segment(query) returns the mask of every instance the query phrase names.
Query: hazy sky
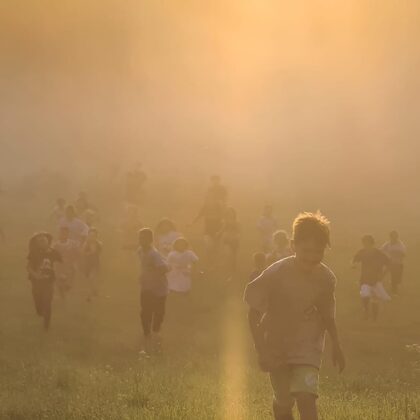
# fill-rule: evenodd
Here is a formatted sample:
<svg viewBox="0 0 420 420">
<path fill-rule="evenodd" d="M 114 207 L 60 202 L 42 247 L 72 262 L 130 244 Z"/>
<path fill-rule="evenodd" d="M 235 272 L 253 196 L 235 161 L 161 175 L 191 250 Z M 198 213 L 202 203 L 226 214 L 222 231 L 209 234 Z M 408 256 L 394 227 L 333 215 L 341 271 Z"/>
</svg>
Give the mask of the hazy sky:
<svg viewBox="0 0 420 420">
<path fill-rule="evenodd" d="M 23 1 L 5 0 L 0 4 L 0 90 L 0 158 L 3 169 L 19 175 L 46 163 L 55 167 L 62 163 L 69 169 L 74 161 L 81 165 L 102 161 L 126 164 L 136 157 L 150 167 L 184 165 L 184 170 L 213 172 L 213 168 L 229 176 L 249 176 L 254 170 L 260 178 L 281 183 L 292 176 L 302 188 L 308 178 L 322 183 L 341 184 L 350 189 L 382 179 L 386 183 L 395 178 L 417 185 L 414 178 L 418 152 L 420 88 L 420 3 L 416 1 L 293 1 L 255 0 L 191 1 L 187 0 L 87 1 L 75 0 Z"/>
</svg>

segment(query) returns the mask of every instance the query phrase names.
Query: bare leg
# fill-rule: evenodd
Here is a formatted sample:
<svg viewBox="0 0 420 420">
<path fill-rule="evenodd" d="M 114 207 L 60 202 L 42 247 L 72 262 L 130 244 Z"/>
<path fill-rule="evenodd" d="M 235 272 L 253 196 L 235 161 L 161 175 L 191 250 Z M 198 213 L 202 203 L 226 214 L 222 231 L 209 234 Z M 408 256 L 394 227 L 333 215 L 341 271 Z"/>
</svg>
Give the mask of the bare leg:
<svg viewBox="0 0 420 420">
<path fill-rule="evenodd" d="M 274 419 L 277 420 L 294 420 L 293 416 L 292 411 L 291 409 L 288 409 L 287 412 L 283 409 L 274 401 L 273 404 L 273 409 Z"/>
<path fill-rule="evenodd" d="M 317 408 L 316 403 L 316 395 L 308 393 L 298 393 L 296 396 L 296 400 L 301 420 L 318 420 Z"/>
</svg>

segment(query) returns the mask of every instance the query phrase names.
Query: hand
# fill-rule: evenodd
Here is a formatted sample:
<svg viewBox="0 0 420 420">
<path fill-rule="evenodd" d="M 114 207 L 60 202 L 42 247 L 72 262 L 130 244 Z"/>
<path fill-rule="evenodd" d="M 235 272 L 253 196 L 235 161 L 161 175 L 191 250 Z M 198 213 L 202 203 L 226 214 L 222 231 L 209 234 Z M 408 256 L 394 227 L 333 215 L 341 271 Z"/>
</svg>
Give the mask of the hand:
<svg viewBox="0 0 420 420">
<path fill-rule="evenodd" d="M 332 352 L 332 361 L 334 366 L 338 368 L 339 373 L 340 373 L 344 370 L 346 363 L 344 354 L 340 346 L 341 345 L 335 344 L 337 345 L 333 345 Z"/>
</svg>

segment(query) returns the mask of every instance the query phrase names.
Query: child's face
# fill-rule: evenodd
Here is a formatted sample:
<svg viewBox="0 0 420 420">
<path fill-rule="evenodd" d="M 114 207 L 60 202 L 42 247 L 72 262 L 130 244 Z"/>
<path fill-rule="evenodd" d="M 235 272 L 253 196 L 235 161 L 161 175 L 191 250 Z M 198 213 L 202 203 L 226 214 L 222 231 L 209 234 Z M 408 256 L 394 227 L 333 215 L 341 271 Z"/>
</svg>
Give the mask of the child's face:
<svg viewBox="0 0 420 420">
<path fill-rule="evenodd" d="M 398 241 L 399 240 L 399 236 L 398 233 L 394 232 L 393 231 L 390 235 L 390 239 L 392 243 L 394 243 Z"/>
<path fill-rule="evenodd" d="M 278 249 L 282 249 L 286 248 L 289 244 L 289 239 L 285 237 L 275 238 L 275 244 Z"/>
<path fill-rule="evenodd" d="M 292 246 L 295 252 L 297 261 L 304 271 L 311 271 L 317 266 L 321 263 L 324 257 L 326 246 L 314 240 L 307 240 L 296 243 L 292 242 Z"/>
<path fill-rule="evenodd" d="M 74 217 L 75 219 L 75 213 L 73 209 L 70 208 L 66 210 L 66 215 L 67 219 L 72 220 Z"/>
<path fill-rule="evenodd" d="M 361 242 L 363 243 L 362 244 L 365 249 L 370 249 L 374 247 L 374 243 L 370 241 L 366 240 Z"/>
<path fill-rule="evenodd" d="M 181 243 L 176 243 L 174 246 L 175 251 L 182 253 L 183 252 L 187 251 L 188 247 L 186 243 L 184 242 L 179 242 Z"/>
<path fill-rule="evenodd" d="M 153 238 L 150 237 L 146 235 L 140 235 L 139 238 L 139 246 L 142 248 L 149 248 L 152 246 L 153 242 Z"/>
<path fill-rule="evenodd" d="M 260 258 L 255 260 L 255 266 L 257 269 L 261 269 L 265 268 L 266 263 L 265 259 Z"/>
<path fill-rule="evenodd" d="M 49 245 L 49 241 L 48 241 L 47 237 L 42 235 L 37 238 L 37 244 L 39 248 L 43 250 L 47 249 Z"/>
<path fill-rule="evenodd" d="M 63 241 L 66 241 L 69 237 L 69 233 L 68 229 L 64 229 L 60 230 L 60 232 L 59 239 Z"/>
</svg>

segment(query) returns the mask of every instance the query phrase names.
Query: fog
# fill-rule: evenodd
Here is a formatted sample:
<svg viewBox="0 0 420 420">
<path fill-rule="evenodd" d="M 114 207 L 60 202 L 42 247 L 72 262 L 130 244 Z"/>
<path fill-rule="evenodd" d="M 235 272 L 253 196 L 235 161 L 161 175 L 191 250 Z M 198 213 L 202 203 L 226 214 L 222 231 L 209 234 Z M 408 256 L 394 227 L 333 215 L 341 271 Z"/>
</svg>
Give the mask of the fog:
<svg viewBox="0 0 420 420">
<path fill-rule="evenodd" d="M 136 161 L 141 161 L 151 180 L 201 184 L 213 173 L 220 173 L 232 189 L 259 193 L 265 199 L 278 198 L 294 202 L 295 207 L 333 208 L 337 211 L 399 211 L 398 217 L 415 217 L 420 208 L 417 174 L 420 94 L 420 48 L 419 5 L 418 1 L 348 2 L 318 1 L 231 0 L 203 2 L 182 0 L 164 1 L 5 1 L 1 4 L 0 107 L 0 178 L 5 188 L 41 170 L 57 172 L 80 183 L 112 169 L 120 174 Z"/>
</svg>

